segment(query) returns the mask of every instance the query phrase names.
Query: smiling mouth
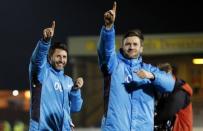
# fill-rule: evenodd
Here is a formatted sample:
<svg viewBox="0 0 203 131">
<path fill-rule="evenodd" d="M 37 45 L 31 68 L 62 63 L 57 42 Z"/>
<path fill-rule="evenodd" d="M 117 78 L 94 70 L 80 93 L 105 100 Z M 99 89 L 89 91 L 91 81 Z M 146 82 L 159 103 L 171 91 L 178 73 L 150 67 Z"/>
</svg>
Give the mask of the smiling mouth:
<svg viewBox="0 0 203 131">
<path fill-rule="evenodd" d="M 63 66 L 65 64 L 61 63 L 57 63 L 58 66 Z"/>
<path fill-rule="evenodd" d="M 128 53 L 132 53 L 131 54 L 136 52 L 133 50 L 129 50 Z"/>
</svg>

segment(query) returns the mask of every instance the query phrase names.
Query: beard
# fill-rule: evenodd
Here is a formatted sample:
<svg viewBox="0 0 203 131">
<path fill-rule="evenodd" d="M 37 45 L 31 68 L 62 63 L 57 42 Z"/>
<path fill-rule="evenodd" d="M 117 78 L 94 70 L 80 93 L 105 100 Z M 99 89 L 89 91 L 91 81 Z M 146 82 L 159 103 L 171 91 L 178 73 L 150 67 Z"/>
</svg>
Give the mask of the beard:
<svg viewBox="0 0 203 131">
<path fill-rule="evenodd" d="M 125 57 L 129 59 L 136 59 L 139 55 L 139 53 L 137 51 L 133 50 L 129 50 L 126 52 L 124 52 Z"/>
<path fill-rule="evenodd" d="M 62 71 L 60 70 L 64 70 L 64 68 L 66 64 L 66 63 L 58 61 L 59 62 L 53 61 L 51 61 L 51 65 L 52 65 L 54 69 Z"/>
</svg>

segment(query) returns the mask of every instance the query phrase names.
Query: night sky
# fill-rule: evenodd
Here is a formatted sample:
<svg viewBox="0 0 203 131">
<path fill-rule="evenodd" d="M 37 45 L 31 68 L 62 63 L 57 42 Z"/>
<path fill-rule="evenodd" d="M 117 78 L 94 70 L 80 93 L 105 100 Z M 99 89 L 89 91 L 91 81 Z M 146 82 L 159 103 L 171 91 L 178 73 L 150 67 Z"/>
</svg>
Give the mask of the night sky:
<svg viewBox="0 0 203 131">
<path fill-rule="evenodd" d="M 0 82 L 0 89 L 29 89 L 28 72 L 29 59 L 37 41 L 41 38 L 43 29 L 50 26 L 52 20 L 56 20 L 56 29 L 53 41 L 60 41 L 64 42 L 68 36 L 85 35 L 98 35 L 103 22 L 103 13 L 112 8 L 113 0 L 99 0 L 97 1 L 83 0 L 13 0 L 1 0 L 0 5 L 0 25 L 1 47 L 0 55 L 1 59 L 0 67 L 1 65 Z M 164 1 L 155 3 L 153 2 L 130 0 L 119 0 L 117 3 L 117 16 L 115 26 L 117 34 L 121 34 L 129 29 L 133 29 L 138 28 L 142 30 L 144 34 L 176 33 L 192 33 L 203 32 L 203 19 L 202 21 L 203 11 L 202 4 L 196 3 L 177 3 Z"/>
</svg>

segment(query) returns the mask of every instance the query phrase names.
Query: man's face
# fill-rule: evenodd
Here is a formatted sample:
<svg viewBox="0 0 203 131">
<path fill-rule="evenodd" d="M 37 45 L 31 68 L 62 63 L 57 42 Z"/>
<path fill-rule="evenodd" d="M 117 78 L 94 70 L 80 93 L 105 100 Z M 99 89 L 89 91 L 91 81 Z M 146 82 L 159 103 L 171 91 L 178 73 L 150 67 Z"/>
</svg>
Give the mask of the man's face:
<svg viewBox="0 0 203 131">
<path fill-rule="evenodd" d="M 59 49 L 55 49 L 54 53 L 53 54 L 50 59 L 50 62 L 53 67 L 58 70 L 63 70 L 67 62 L 67 52 L 65 50 Z"/>
<path fill-rule="evenodd" d="M 132 37 L 128 37 L 124 39 L 122 46 L 123 52 L 125 57 L 129 58 L 130 59 L 136 58 L 141 54 L 143 50 L 143 45 L 142 47 L 141 42 L 139 38 L 140 37 L 134 36 L 130 36 Z"/>
</svg>

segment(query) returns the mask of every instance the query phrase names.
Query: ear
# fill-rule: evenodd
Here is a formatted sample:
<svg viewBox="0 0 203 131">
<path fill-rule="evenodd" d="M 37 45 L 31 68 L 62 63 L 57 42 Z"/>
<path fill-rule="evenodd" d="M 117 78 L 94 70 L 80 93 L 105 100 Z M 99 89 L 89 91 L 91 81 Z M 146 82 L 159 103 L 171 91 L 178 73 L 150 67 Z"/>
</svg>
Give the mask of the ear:
<svg viewBox="0 0 203 131">
<path fill-rule="evenodd" d="M 140 54 L 142 54 L 143 50 L 143 46 L 141 46 L 140 49 Z"/>
<path fill-rule="evenodd" d="M 48 60 L 51 64 L 52 58 L 52 56 L 48 55 Z"/>
</svg>

